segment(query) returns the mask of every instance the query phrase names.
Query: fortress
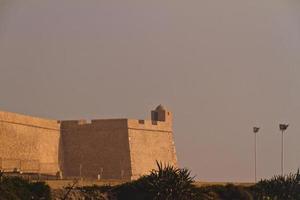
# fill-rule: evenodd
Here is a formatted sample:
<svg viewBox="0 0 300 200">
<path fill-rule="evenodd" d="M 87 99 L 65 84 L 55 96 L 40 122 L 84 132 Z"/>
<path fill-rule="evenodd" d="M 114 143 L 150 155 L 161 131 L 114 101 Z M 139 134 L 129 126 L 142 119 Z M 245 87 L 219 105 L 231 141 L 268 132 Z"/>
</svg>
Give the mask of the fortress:
<svg viewBox="0 0 300 200">
<path fill-rule="evenodd" d="M 56 176 L 60 175 L 64 178 L 73 178 L 77 177 L 93 179 L 113 179 L 132 180 L 148 173 L 156 167 L 156 161 L 172 165 L 177 167 L 177 161 L 173 137 L 172 122 L 172 113 L 160 105 L 155 110 L 151 112 L 151 120 L 117 119 L 100 119 L 88 121 L 84 120 L 64 120 L 60 121 L 44 119 L 6 112 L 0 112 L 0 170 L 4 172 L 10 172 L 17 171 L 21 173 L 51 175 Z"/>
</svg>

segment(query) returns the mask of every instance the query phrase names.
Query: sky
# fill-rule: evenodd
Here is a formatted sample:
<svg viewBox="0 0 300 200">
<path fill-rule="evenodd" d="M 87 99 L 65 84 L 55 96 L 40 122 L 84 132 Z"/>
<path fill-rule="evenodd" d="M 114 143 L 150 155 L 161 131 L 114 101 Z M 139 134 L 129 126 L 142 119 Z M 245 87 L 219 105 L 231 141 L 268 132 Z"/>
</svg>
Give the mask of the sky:
<svg viewBox="0 0 300 200">
<path fill-rule="evenodd" d="M 254 181 L 254 136 L 251 127 L 259 125 L 257 170 L 258 178 L 268 178 L 280 173 L 281 136 L 277 124 L 285 122 L 290 124 L 285 137 L 285 173 L 294 172 L 300 167 L 300 54 L 300 0 L 191 0 L 187 1 L 175 0 L 146 1 L 130 0 L 121 1 L 101 0 L 0 0 L 0 110 L 56 119 L 136 118 L 141 119 L 150 119 L 150 110 L 154 109 L 158 104 L 162 104 L 174 113 L 174 134 L 177 154 L 180 167 L 188 167 L 199 181 Z"/>
</svg>

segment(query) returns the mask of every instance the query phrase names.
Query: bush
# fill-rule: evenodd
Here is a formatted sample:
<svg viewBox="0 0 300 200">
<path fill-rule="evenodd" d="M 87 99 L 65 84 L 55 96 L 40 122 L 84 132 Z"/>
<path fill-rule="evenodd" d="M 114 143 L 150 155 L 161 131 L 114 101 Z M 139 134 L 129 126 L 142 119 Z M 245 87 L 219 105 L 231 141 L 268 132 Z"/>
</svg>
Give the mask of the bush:
<svg viewBox="0 0 300 200">
<path fill-rule="evenodd" d="M 105 194 L 111 190 L 112 188 L 112 186 L 99 186 L 93 185 L 95 186 L 91 186 L 77 187 L 76 190 L 80 191 L 80 193 L 85 200 L 105 200 Z"/>
<path fill-rule="evenodd" d="M 151 170 L 150 175 L 144 176 L 137 180 L 130 183 L 124 184 L 115 188 L 114 191 L 116 195 L 119 200 L 125 199 L 138 200 L 136 199 L 151 200 L 192 200 L 197 198 L 197 194 L 196 189 L 193 185 L 193 177 L 190 176 L 189 170 L 185 169 L 179 169 L 172 166 L 168 165 L 163 166 L 162 163 L 157 163 L 158 170 Z"/>
<path fill-rule="evenodd" d="M 223 186 L 221 185 L 205 186 L 197 188 L 193 184 L 193 177 L 191 177 L 188 169 L 180 169 L 170 166 L 164 166 L 160 163 L 157 163 L 158 169 L 151 171 L 150 175 L 144 176 L 135 181 L 126 183 L 118 186 L 101 186 L 85 187 L 79 188 L 79 190 L 85 199 L 106 199 L 107 195 L 119 200 L 169 200 L 300 200 L 300 177 L 299 170 L 296 174 L 292 174 L 285 176 L 276 176 L 269 180 L 263 180 L 256 184 L 249 187 L 230 184 Z"/>
<path fill-rule="evenodd" d="M 253 200 L 253 198 L 250 192 L 247 188 L 240 186 L 236 186 L 232 184 L 229 184 L 225 186 L 220 185 L 210 186 L 199 188 L 199 191 L 202 195 L 202 199 L 205 200 Z"/>
<path fill-rule="evenodd" d="M 299 169 L 296 174 L 291 174 L 284 176 L 274 176 L 272 179 L 268 180 L 263 180 L 261 181 L 251 188 L 255 197 L 255 199 L 262 200 L 268 199 L 281 200 L 299 200 L 300 198 L 300 178 Z"/>
<path fill-rule="evenodd" d="M 42 182 L 30 182 L 24 179 L 17 177 L 9 177 L 1 175 L 0 182 L 0 200 L 19 200 L 30 199 L 34 200 L 38 199 L 49 200 L 51 199 L 51 194 L 49 186 Z"/>
</svg>

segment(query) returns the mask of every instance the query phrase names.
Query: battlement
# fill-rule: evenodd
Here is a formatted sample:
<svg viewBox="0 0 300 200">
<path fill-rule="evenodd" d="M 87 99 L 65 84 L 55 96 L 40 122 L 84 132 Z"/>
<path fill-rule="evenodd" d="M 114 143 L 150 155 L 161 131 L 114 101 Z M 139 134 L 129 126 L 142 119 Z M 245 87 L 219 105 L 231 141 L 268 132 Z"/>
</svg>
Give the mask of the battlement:
<svg viewBox="0 0 300 200">
<path fill-rule="evenodd" d="M 172 127 L 170 123 L 161 121 L 146 120 L 126 119 L 96 119 L 91 121 L 87 120 L 72 120 L 60 121 L 61 127 L 62 129 L 75 128 L 85 128 L 89 127 L 91 128 L 112 129 L 122 129 L 126 128 L 131 129 L 135 129 L 148 130 L 159 131 L 172 132 Z"/>
<path fill-rule="evenodd" d="M 88 120 L 66 120 L 60 121 L 61 127 L 62 129 L 83 128 L 96 128 L 105 130 L 106 129 L 120 129 L 127 128 L 127 119 L 94 119 L 90 121 Z"/>
<path fill-rule="evenodd" d="M 151 131 L 171 132 L 172 132 L 172 127 L 170 123 L 161 121 L 145 120 L 128 119 L 128 129 L 146 130 Z"/>
</svg>

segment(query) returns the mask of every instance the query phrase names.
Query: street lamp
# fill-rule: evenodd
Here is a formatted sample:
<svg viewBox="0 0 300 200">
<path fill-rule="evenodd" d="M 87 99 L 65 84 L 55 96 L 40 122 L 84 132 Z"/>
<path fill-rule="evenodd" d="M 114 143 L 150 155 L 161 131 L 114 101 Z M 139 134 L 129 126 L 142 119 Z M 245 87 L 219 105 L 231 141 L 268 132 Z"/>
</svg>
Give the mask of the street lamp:
<svg viewBox="0 0 300 200">
<path fill-rule="evenodd" d="M 286 131 L 287 127 L 288 129 L 289 124 L 279 124 L 279 128 L 281 132 L 282 136 L 281 147 L 281 173 L 283 176 L 284 172 L 284 131 Z"/>
<path fill-rule="evenodd" d="M 257 136 L 258 131 L 259 133 L 260 128 L 258 127 L 253 127 L 254 137 L 254 151 L 255 165 L 254 167 L 255 171 L 254 169 L 255 173 L 255 184 L 257 181 L 257 138 L 256 140 Z"/>
</svg>

